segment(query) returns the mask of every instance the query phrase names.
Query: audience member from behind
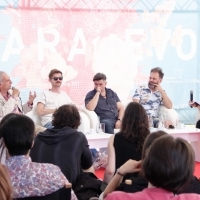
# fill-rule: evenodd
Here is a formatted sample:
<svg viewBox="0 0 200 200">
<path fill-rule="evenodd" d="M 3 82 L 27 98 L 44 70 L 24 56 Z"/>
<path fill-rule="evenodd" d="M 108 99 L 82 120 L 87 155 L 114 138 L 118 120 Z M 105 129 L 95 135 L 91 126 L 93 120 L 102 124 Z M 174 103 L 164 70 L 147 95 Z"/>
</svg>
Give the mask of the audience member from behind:
<svg viewBox="0 0 200 200">
<path fill-rule="evenodd" d="M 113 90 L 106 88 L 106 83 L 107 85 L 106 79 L 106 75 L 102 73 L 97 73 L 93 78 L 94 85 L 94 89 L 92 91 L 88 92 L 85 98 L 85 105 L 88 110 L 93 111 L 100 117 L 100 123 L 105 123 L 105 132 L 108 133 L 113 134 L 114 132 L 114 128 L 120 129 L 121 125 L 122 119 L 123 118 L 124 110 L 123 106 L 119 98 L 115 92 Z"/>
<path fill-rule="evenodd" d="M 131 184 L 126 184 L 124 181 L 122 184 L 123 178 L 123 177 L 120 173 L 116 173 L 106 188 L 104 192 L 104 196 L 105 196 L 109 193 L 115 190 L 134 193 L 135 192 L 141 191 L 148 186 L 148 182 L 145 178 L 140 175 L 138 177 L 132 176 L 128 179 L 130 183 Z M 142 154 L 142 159 L 146 158 L 145 157 L 145 153 L 149 148 L 155 139 L 167 134 L 166 132 L 162 131 L 158 131 L 150 134 L 146 137 L 143 147 Z M 134 164 L 138 162 L 134 160 L 128 160 L 127 162 L 123 164 L 120 168 L 120 170 L 127 170 L 126 174 L 127 173 L 132 169 Z M 136 172 L 138 172 L 138 169 L 136 169 Z"/>
<path fill-rule="evenodd" d="M 42 133 L 40 133 L 36 136 L 34 145 L 31 151 L 30 155 L 33 161 L 38 162 L 42 162 L 55 164 L 61 168 L 61 170 L 68 179 L 72 184 L 73 187 L 76 182 L 78 176 L 84 171 L 94 172 L 92 164 L 92 158 L 87 139 L 83 133 L 76 130 L 80 124 L 80 115 L 76 107 L 72 104 L 68 104 L 60 107 L 54 112 L 53 117 L 52 123 L 55 128 L 48 129 Z"/>
<path fill-rule="evenodd" d="M 108 144 L 108 164 L 105 173 L 104 178 L 104 182 L 109 183 L 117 169 L 127 161 L 127 160 L 132 159 L 137 161 L 141 160 L 142 156 L 142 150 L 144 142 L 146 138 L 150 132 L 149 129 L 148 118 L 146 112 L 142 106 L 138 103 L 134 102 L 129 103 L 129 104 L 125 110 L 124 117 L 122 121 L 122 124 L 120 132 L 110 137 Z M 129 177 L 124 177 L 127 178 Z"/>
<path fill-rule="evenodd" d="M 4 166 L 0 164 L 0 199 L 3 200 L 11 200 L 12 188 L 10 183 L 10 179 L 6 169 L 5 166 Z"/>
<path fill-rule="evenodd" d="M 11 179 L 11 183 L 13 187 L 13 198 L 23 198 L 33 196 L 43 196 L 49 194 L 62 188 L 69 183 L 66 178 L 57 166 L 50 164 L 46 164 L 36 163 L 32 162 L 29 156 L 30 149 L 33 145 L 33 141 L 35 136 L 34 131 L 35 126 L 32 120 L 28 117 L 24 115 L 16 114 L 12 113 L 5 116 L 2 121 L 4 122 L 0 124 L 0 132 L 2 136 L 3 140 L 8 151 L 9 157 L 6 161 L 6 166 Z M 72 190 L 72 195 L 71 199 L 77 199 Z"/>
<path fill-rule="evenodd" d="M 142 199 L 155 200 L 189 200 L 200 200 L 200 195 L 194 194 L 183 194 L 175 195 L 179 192 L 186 188 L 191 181 L 193 177 L 194 163 L 194 152 L 192 148 L 188 142 L 181 138 L 174 138 L 169 135 L 164 135 L 164 136 L 157 138 L 146 152 L 145 157 L 142 162 L 142 172 L 149 183 L 147 188 L 140 192 L 132 193 L 119 192 L 115 192 L 108 194 L 105 200 L 131 199 L 144 200 Z M 140 168 L 141 163 L 135 161 L 132 166 L 131 172 Z M 128 171 L 124 168 L 120 168 L 119 171 L 121 175 L 125 175 Z"/>
</svg>

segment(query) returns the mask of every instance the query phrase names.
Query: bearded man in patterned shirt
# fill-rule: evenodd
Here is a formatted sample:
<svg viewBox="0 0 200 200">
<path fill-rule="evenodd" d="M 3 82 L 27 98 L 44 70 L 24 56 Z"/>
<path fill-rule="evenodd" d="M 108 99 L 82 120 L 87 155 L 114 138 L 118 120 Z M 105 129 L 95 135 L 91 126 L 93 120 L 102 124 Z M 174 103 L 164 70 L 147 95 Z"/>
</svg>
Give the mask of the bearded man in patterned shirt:
<svg viewBox="0 0 200 200">
<path fill-rule="evenodd" d="M 152 117 L 154 122 L 154 127 L 155 125 L 155 123 L 158 122 L 158 109 L 161 104 L 163 104 L 166 108 L 171 109 L 172 107 L 172 103 L 171 101 L 165 92 L 162 88 L 160 84 L 161 83 L 164 76 L 164 73 L 163 73 L 161 68 L 157 67 L 152 69 L 151 68 L 149 79 L 148 86 L 143 87 L 141 86 L 137 89 L 136 89 L 135 93 L 132 98 L 134 103 L 135 102 L 139 103 L 143 106 L 146 111 L 148 116 Z"/>
</svg>

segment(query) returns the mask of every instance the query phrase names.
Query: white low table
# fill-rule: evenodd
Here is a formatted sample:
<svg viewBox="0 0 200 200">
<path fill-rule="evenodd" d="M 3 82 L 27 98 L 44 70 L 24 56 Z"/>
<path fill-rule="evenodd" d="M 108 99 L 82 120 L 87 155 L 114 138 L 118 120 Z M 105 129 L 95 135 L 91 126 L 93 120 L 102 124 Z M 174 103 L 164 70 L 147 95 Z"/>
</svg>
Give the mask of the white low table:
<svg viewBox="0 0 200 200">
<path fill-rule="evenodd" d="M 163 131 L 165 131 L 169 134 L 176 138 L 177 137 L 183 138 L 189 142 L 193 148 L 195 152 L 195 160 L 199 162 L 200 162 L 200 129 L 192 128 L 187 128 L 183 129 L 167 129 Z M 107 147 L 108 141 L 110 137 L 112 134 L 101 133 L 98 133 L 94 134 L 90 134 L 86 135 L 90 148 L 100 148 Z M 155 128 L 153 131 L 157 131 Z"/>
<path fill-rule="evenodd" d="M 93 134 L 87 134 L 86 137 L 90 146 L 88 147 L 93 148 L 102 148 L 107 147 L 108 141 L 110 137 L 113 134 L 100 133 L 97 133 Z"/>
</svg>

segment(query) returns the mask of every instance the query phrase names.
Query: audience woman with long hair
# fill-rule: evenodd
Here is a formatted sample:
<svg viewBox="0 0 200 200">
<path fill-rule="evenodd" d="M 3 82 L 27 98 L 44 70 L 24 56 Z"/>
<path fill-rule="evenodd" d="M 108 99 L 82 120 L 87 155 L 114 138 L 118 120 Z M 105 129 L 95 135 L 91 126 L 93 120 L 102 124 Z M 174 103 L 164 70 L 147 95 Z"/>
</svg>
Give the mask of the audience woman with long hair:
<svg viewBox="0 0 200 200">
<path fill-rule="evenodd" d="M 189 200 L 200 200 L 200 195 L 194 194 L 178 194 L 186 188 L 191 182 L 193 178 L 194 164 L 194 152 L 190 144 L 185 140 L 181 138 L 174 138 L 169 135 L 165 135 L 156 139 L 150 147 L 145 153 L 145 158 L 141 161 L 130 160 L 125 164 L 119 168 L 118 176 L 123 176 L 127 173 L 132 173 L 136 171 L 141 167 L 141 171 L 148 182 L 148 188 L 136 193 L 127 193 L 119 191 L 114 192 L 110 193 L 106 196 L 105 200 L 133 199 L 141 200 L 145 199 L 152 200 Z"/>
<path fill-rule="evenodd" d="M 8 173 L 6 169 L 3 165 L 0 164 L 0 199 L 3 200 L 11 200 L 12 188 L 10 181 L 10 179 Z"/>
<path fill-rule="evenodd" d="M 104 178 L 104 182 L 108 184 L 112 178 L 118 168 L 126 162 L 127 160 L 132 159 L 137 161 L 141 160 L 142 154 L 142 150 L 144 142 L 146 138 L 150 132 L 149 129 L 148 118 L 146 112 L 142 106 L 138 103 L 134 102 L 130 102 L 125 111 L 120 132 L 115 134 L 110 137 L 108 144 L 108 164 L 105 171 Z"/>
<path fill-rule="evenodd" d="M 115 174 L 115 175 L 109 183 L 105 190 L 103 195 L 105 196 L 115 190 L 116 191 L 121 191 L 134 193 L 135 192 L 141 191 L 148 186 L 148 181 L 143 177 L 139 174 L 139 176 L 137 177 L 133 176 L 128 179 L 129 183 L 130 184 L 126 184 L 126 182 L 122 182 L 123 180 L 123 176 L 118 175 L 120 174 Z M 142 159 L 146 158 L 145 157 L 145 153 L 149 148 L 155 139 L 167 134 L 166 132 L 162 131 L 156 131 L 158 132 L 154 132 L 148 135 L 144 143 L 143 148 L 142 155 Z M 128 163 L 132 163 L 131 162 L 129 159 L 124 165 L 129 167 L 128 164 Z M 125 166 L 122 165 L 120 168 Z M 132 166 L 131 164 L 130 169 Z"/>
</svg>

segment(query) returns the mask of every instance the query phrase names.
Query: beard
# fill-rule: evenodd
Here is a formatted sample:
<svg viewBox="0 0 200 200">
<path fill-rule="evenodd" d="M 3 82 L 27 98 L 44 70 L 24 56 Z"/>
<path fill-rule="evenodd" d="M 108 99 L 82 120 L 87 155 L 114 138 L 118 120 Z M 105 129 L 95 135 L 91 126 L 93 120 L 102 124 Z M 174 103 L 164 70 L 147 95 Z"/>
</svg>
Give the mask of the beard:
<svg viewBox="0 0 200 200">
<path fill-rule="evenodd" d="M 149 80 L 148 85 L 148 86 L 150 89 L 154 89 L 156 87 L 155 84 L 157 85 L 159 83 L 157 82 L 158 83 L 150 82 Z"/>
</svg>

